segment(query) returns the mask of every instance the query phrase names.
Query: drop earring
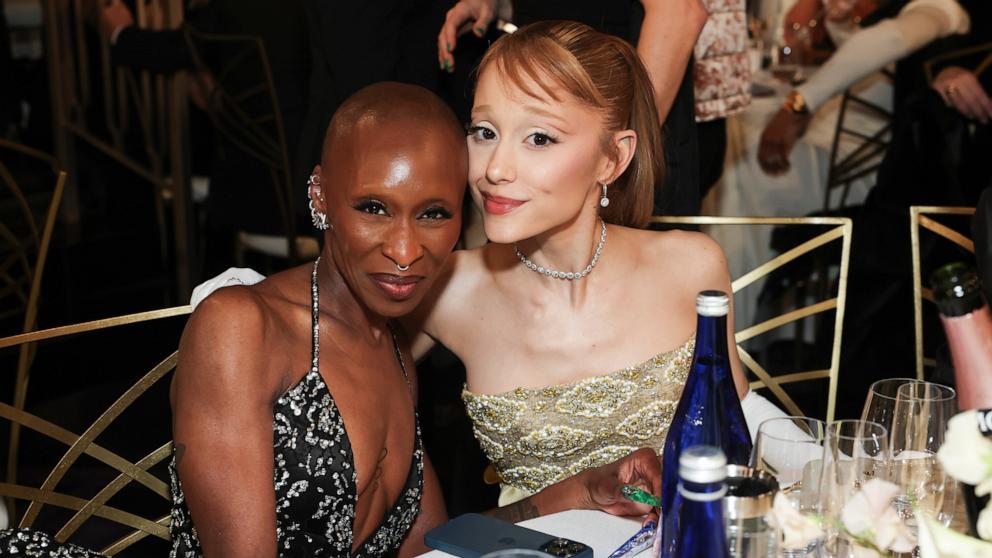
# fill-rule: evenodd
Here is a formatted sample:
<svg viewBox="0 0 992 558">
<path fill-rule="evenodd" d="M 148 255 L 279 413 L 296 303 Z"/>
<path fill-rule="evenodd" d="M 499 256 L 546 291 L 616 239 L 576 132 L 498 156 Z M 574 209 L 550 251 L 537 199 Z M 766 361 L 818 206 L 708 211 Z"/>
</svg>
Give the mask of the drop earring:
<svg viewBox="0 0 992 558">
<path fill-rule="evenodd" d="M 313 200 L 309 193 L 312 186 L 316 186 L 315 192 L 319 197 L 321 193 L 320 186 L 320 177 L 316 174 L 311 174 L 307 183 L 307 191 L 308 203 L 313 225 L 318 230 L 324 231 L 329 228 L 325 214 L 319 211 L 315 208 Z"/>
<path fill-rule="evenodd" d="M 605 182 L 602 185 L 602 194 L 599 203 L 602 208 L 608 207 L 610 203 L 608 196 L 608 186 Z"/>
</svg>

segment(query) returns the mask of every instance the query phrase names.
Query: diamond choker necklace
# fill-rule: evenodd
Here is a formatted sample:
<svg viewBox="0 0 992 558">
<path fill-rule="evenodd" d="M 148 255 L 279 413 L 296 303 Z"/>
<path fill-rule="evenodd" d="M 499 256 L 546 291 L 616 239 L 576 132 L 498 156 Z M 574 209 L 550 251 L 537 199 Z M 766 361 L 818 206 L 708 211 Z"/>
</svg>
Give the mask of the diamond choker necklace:
<svg viewBox="0 0 992 558">
<path fill-rule="evenodd" d="M 523 254 L 514 242 L 514 247 L 516 254 L 523 264 L 534 272 L 542 274 L 552 278 L 571 281 L 581 279 L 588 275 L 597 264 L 606 241 L 606 224 L 600 217 L 601 231 L 600 239 L 590 262 L 582 271 L 576 272 L 566 272 L 556 271 L 536 264 Z"/>
</svg>

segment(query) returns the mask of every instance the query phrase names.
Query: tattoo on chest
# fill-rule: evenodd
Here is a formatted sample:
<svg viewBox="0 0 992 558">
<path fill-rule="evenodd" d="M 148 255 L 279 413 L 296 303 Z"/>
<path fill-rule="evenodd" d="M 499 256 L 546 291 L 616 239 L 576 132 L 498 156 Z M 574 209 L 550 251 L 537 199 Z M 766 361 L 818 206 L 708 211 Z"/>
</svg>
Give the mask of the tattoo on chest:
<svg viewBox="0 0 992 558">
<path fill-rule="evenodd" d="M 376 490 L 380 483 L 383 472 L 383 463 L 388 454 L 388 449 L 384 447 L 381 450 L 378 458 L 371 478 L 368 484 L 358 495 L 359 497 L 370 489 Z"/>
</svg>

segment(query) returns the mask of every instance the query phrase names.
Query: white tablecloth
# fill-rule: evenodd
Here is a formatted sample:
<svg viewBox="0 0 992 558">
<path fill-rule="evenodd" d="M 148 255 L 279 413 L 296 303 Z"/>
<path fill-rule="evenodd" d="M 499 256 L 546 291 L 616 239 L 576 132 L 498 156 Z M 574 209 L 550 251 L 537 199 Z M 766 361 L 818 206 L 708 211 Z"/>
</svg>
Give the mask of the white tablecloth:
<svg viewBox="0 0 992 558">
<path fill-rule="evenodd" d="M 528 528 L 577 541 L 592 547 L 595 558 L 606 558 L 630 537 L 640 529 L 640 521 L 613 516 L 600 511 L 584 510 L 570 510 L 521 522 L 520 525 Z M 450 554 L 435 550 L 420 556 L 427 558 L 448 558 Z"/>
<path fill-rule="evenodd" d="M 803 138 L 797 143 L 790 157 L 791 169 L 785 174 L 773 177 L 764 173 L 756 159 L 761 134 L 766 124 L 778 110 L 791 87 L 773 78 L 766 72 L 755 73 L 755 82 L 774 88 L 777 95 L 770 97 L 754 98 L 748 109 L 727 119 L 728 144 L 723 176 L 704 199 L 702 213 L 706 215 L 763 217 L 784 216 L 801 216 L 822 209 L 831 147 L 840 104 L 840 98 L 832 99 L 818 110 Z M 735 279 L 775 256 L 769 245 L 773 227 L 726 225 L 704 228 L 722 247 L 727 256 L 731 277 Z M 757 297 L 762 285 L 758 281 L 735 295 L 735 321 L 738 328 L 755 323 Z M 891 106 L 891 87 L 887 80 L 876 74 L 854 87 L 859 96 L 885 107 Z M 874 115 L 849 105 L 846 126 L 865 133 L 877 131 L 883 122 Z M 847 203 L 854 204 L 861 202 L 874 182 L 874 175 L 859 180 L 852 187 Z M 849 139 L 840 144 L 841 153 L 848 153 L 859 144 Z"/>
</svg>

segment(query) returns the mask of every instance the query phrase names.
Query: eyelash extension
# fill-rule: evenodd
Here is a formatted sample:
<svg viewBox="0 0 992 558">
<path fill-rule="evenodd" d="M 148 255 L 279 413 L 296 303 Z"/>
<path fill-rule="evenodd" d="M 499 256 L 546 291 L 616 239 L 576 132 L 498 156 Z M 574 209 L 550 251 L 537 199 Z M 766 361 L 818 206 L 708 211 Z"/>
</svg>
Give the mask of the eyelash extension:
<svg viewBox="0 0 992 558">
<path fill-rule="evenodd" d="M 377 215 L 381 211 L 387 213 L 385 204 L 377 200 L 363 200 L 354 206 L 355 209 L 372 215 Z"/>
<path fill-rule="evenodd" d="M 484 126 L 472 125 L 466 125 L 466 135 L 473 136 L 477 134 L 482 131 L 491 130 L 490 128 Z"/>
<path fill-rule="evenodd" d="M 549 133 L 541 132 L 536 132 L 531 135 L 539 135 L 544 137 L 552 144 L 558 144 L 560 139 L 556 136 Z"/>
</svg>

